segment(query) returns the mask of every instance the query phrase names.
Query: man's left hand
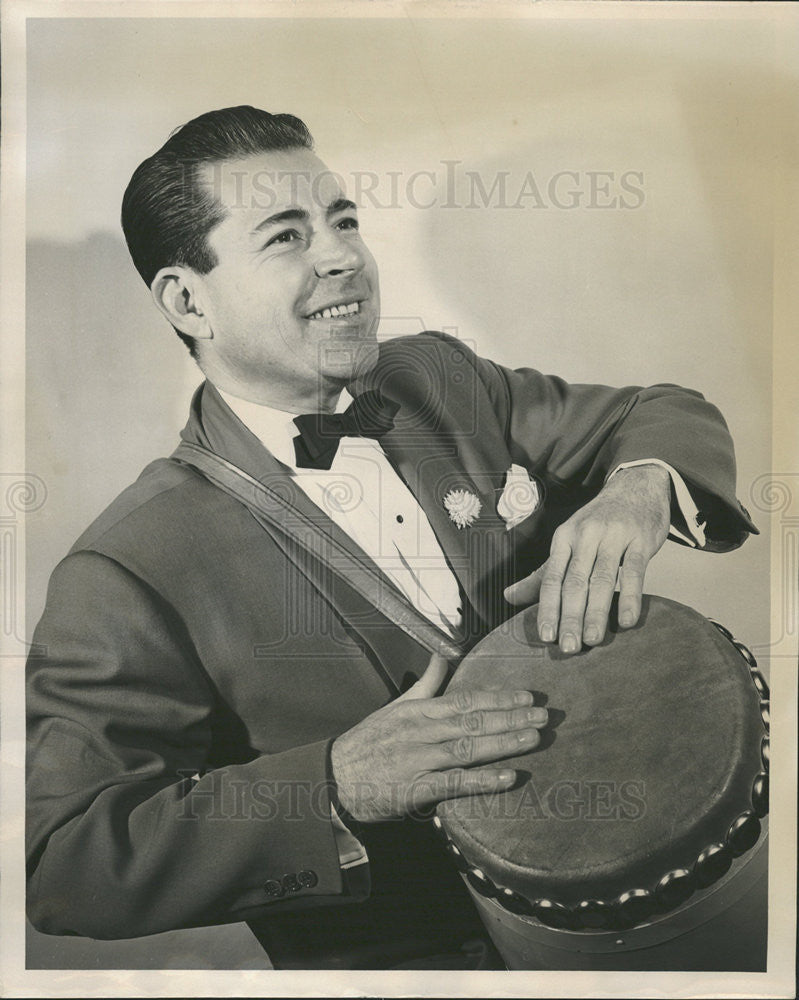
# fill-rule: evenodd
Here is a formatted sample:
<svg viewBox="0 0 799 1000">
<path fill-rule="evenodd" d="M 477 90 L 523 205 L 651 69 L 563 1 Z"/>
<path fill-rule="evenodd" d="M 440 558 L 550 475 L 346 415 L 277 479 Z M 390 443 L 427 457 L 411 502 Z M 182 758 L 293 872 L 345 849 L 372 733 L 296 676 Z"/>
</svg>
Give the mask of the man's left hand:
<svg viewBox="0 0 799 1000">
<path fill-rule="evenodd" d="M 648 563 L 667 538 L 670 522 L 670 477 L 666 470 L 656 465 L 644 465 L 621 470 L 608 481 L 600 493 L 554 532 L 549 559 L 534 572 L 505 590 L 505 598 L 513 605 L 530 605 L 539 599 L 538 630 L 542 641 L 554 642 L 557 637 L 563 653 L 576 653 L 583 644 L 595 645 L 603 641 L 610 607 L 618 577 L 620 590 L 618 608 L 619 626 L 629 628 L 636 624 L 640 615 L 643 584 Z"/>
</svg>

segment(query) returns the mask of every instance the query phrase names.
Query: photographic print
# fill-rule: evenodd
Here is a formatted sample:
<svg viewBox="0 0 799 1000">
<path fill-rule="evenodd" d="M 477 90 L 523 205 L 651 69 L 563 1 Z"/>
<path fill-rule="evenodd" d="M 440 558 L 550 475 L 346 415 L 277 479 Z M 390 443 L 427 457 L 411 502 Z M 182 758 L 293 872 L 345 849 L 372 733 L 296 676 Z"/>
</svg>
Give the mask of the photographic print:
<svg viewBox="0 0 799 1000">
<path fill-rule="evenodd" d="M 796 212 L 796 16 L 789 4 L 654 3 L 42 4 L 12 2 L 4 9 L 3 250 L 4 397 L 3 536 L 4 989 L 9 996 L 608 995 L 792 995 L 795 945 L 795 722 L 799 473 L 793 424 L 795 289 L 789 266 Z"/>
</svg>

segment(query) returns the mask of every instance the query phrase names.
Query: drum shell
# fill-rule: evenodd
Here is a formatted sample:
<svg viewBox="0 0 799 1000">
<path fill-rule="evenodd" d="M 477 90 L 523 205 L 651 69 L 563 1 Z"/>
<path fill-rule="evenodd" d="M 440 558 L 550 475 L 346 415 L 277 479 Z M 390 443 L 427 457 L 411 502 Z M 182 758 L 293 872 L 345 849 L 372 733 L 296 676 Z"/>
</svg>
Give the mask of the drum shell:
<svg viewBox="0 0 799 1000">
<path fill-rule="evenodd" d="M 681 908 L 631 930 L 596 932 L 560 930 L 544 926 L 535 920 L 511 913 L 494 900 L 479 895 L 467 884 L 480 916 L 509 970 L 686 971 L 766 972 L 768 911 L 767 888 L 768 842 L 765 833 L 755 848 L 736 863 L 727 875 L 707 891 L 696 895 Z"/>
</svg>

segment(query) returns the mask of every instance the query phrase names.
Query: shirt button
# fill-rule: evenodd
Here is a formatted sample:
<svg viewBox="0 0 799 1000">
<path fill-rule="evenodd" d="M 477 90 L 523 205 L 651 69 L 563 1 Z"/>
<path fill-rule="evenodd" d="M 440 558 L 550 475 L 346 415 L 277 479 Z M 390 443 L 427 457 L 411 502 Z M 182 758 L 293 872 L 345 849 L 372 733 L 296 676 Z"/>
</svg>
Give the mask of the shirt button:
<svg viewBox="0 0 799 1000">
<path fill-rule="evenodd" d="M 305 888 L 311 888 L 317 885 L 318 881 L 318 877 L 315 871 L 306 869 L 299 872 L 297 877 L 300 885 Z"/>
<path fill-rule="evenodd" d="M 401 524 L 404 523 L 404 519 L 402 515 L 398 514 L 396 517 L 396 521 Z"/>
<path fill-rule="evenodd" d="M 273 880 L 268 880 L 264 885 L 264 890 L 268 896 L 275 898 L 281 897 L 286 893 L 280 882 Z"/>
</svg>

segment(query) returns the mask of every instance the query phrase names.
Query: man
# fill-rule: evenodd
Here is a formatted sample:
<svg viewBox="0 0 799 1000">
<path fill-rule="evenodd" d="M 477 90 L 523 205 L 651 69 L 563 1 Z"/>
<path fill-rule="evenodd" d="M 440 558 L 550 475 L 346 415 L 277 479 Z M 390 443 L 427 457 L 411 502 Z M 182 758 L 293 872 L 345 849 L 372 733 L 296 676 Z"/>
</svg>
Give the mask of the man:
<svg viewBox="0 0 799 1000">
<path fill-rule="evenodd" d="M 449 667 L 437 650 L 465 649 L 524 604 L 539 600 L 540 635 L 569 654 L 602 641 L 617 578 L 619 626 L 637 623 L 645 566 L 669 535 L 706 549 L 734 548 L 755 528 L 735 498 L 733 449 L 722 418 L 699 394 L 668 385 L 645 389 L 572 386 L 529 369 L 513 372 L 478 357 L 454 339 L 430 332 L 377 345 L 378 271 L 358 229 L 356 209 L 312 150 L 309 132 L 297 118 L 241 107 L 208 113 L 184 126 L 135 171 L 123 203 L 123 227 L 133 259 L 161 312 L 187 344 L 207 379 L 195 395 L 180 457 L 155 461 L 92 525 L 54 572 L 29 669 L 29 913 L 42 931 L 113 938 L 247 919 L 278 967 L 489 967 L 491 959 L 460 881 L 431 842 L 424 816 L 441 798 L 507 789 L 519 776 L 501 761 L 536 746 L 547 717 L 528 691 L 474 692 L 470 699 L 442 694 Z M 324 549 L 312 556 L 294 534 L 193 467 L 192 455 L 208 453 L 278 494 Z M 342 552 L 367 567 L 377 588 L 365 596 L 341 570 Z"/>
</svg>

